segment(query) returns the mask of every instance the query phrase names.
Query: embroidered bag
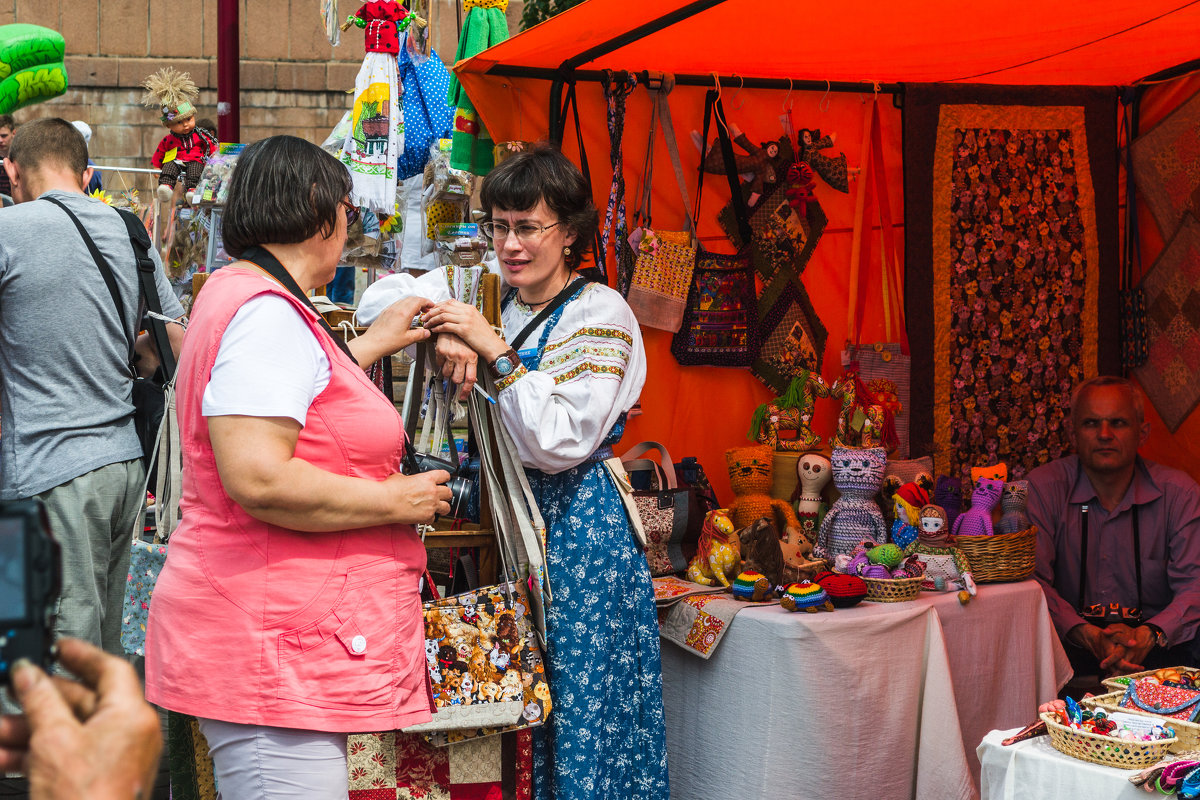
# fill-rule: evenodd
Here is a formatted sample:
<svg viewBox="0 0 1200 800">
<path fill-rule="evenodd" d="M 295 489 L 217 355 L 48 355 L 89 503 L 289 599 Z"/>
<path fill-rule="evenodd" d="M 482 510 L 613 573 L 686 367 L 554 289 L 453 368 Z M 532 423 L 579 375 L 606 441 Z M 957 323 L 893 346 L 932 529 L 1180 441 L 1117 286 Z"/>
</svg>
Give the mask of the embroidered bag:
<svg viewBox="0 0 1200 800">
<path fill-rule="evenodd" d="M 632 491 L 632 497 L 644 530 L 646 555 L 652 576 L 666 575 L 686 570 L 690 558 L 694 556 L 705 513 L 698 490 L 693 487 L 679 485 L 675 467 L 665 447 L 657 442 L 643 442 L 629 449 L 621 458 L 624 468 L 632 474 L 650 470 L 656 477 L 655 488 Z M 655 451 L 659 460 L 647 459 L 642 456 Z"/>
<path fill-rule="evenodd" d="M 671 350 L 680 365 L 751 366 L 759 352 L 758 309 L 750 245 L 735 254 L 725 255 L 699 250 L 686 304 L 682 326 L 672 339 Z M 725 115 L 717 90 L 708 90 L 706 101 L 702 151 L 707 148 L 709 126 L 713 117 L 717 119 L 718 140 L 725 158 L 726 176 L 735 200 L 741 197 Z M 739 228 L 744 241 L 750 242 L 751 236 L 744 201 L 736 204 Z M 703 172 L 701 168 L 693 219 L 694 224 L 698 223 L 703 190 Z"/>
<path fill-rule="evenodd" d="M 696 262 L 697 244 L 694 221 L 687 215 L 688 230 L 682 231 L 662 231 L 651 228 L 651 203 L 655 134 L 659 118 L 686 215 L 691 204 L 685 183 L 667 96 L 675 84 L 673 76 L 668 74 L 654 78 L 658 88 L 647 87 L 652 93 L 652 109 L 649 136 L 642 179 L 643 192 L 637 218 L 639 227 L 631 238 L 637 238 L 637 257 L 627 299 L 639 322 L 648 327 L 677 332 L 682 324 L 691 281 Z"/>
<path fill-rule="evenodd" d="M 1166 717 L 1194 722 L 1200 714 L 1200 691 L 1168 686 L 1145 680 L 1135 680 L 1128 685 L 1119 705 L 1124 708 L 1137 709 Z"/>
</svg>

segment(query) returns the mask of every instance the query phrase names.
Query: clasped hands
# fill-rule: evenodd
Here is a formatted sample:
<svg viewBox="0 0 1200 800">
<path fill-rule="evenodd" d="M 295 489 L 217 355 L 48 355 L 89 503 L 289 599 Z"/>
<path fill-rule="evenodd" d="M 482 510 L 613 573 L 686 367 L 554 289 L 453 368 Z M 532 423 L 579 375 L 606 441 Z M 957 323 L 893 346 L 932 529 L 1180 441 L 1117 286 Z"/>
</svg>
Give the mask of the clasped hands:
<svg viewBox="0 0 1200 800">
<path fill-rule="evenodd" d="M 1075 643 L 1091 651 L 1099 661 L 1101 670 L 1107 675 L 1125 674 L 1144 670 L 1144 659 L 1155 645 L 1157 635 L 1151 628 L 1144 626 L 1134 628 L 1122 623 L 1114 623 L 1103 628 L 1087 623 L 1072 629 L 1069 636 Z"/>
<path fill-rule="evenodd" d="M 421 316 L 425 328 L 435 335 L 435 356 L 445 379 L 460 387 L 460 399 L 465 400 L 476 383 L 480 358 L 486 364 L 490 363 L 508 350 L 509 346 L 474 306 L 455 300 L 447 300 L 425 308 Z"/>
</svg>

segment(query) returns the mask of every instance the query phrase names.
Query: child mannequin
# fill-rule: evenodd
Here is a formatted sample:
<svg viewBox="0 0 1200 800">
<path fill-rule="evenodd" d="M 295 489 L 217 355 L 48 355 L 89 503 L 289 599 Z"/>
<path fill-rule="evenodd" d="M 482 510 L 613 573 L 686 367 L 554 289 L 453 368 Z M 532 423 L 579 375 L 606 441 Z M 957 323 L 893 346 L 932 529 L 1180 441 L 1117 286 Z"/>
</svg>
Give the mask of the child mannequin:
<svg viewBox="0 0 1200 800">
<path fill-rule="evenodd" d="M 189 193 L 198 185 L 205 162 L 217 149 L 217 139 L 205 129 L 196 129 L 194 100 L 198 98 L 198 90 L 188 74 L 167 67 L 149 76 L 143 84 L 147 90 L 143 97 L 143 104 L 161 110 L 161 122 L 170 131 L 160 142 L 152 158 L 152 166 L 160 171 L 157 194 L 159 201 L 170 201 L 175 186 L 180 178 L 184 179 L 185 191 Z"/>
</svg>

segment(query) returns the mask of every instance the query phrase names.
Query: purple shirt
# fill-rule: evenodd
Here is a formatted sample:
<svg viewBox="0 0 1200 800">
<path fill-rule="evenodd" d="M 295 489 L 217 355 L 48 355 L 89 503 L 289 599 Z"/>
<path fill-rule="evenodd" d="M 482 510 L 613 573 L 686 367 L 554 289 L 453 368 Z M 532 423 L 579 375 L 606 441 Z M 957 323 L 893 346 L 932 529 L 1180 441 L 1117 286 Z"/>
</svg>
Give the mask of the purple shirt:
<svg viewBox="0 0 1200 800">
<path fill-rule="evenodd" d="M 1171 647 L 1194 640 L 1200 627 L 1200 488 L 1187 474 L 1137 457 L 1132 484 L 1116 508 L 1106 512 L 1076 456 L 1072 455 L 1039 467 L 1028 475 L 1030 486 L 1028 511 L 1031 522 L 1038 527 L 1036 579 L 1042 584 L 1056 629 L 1062 639 L 1076 625 L 1085 623 L 1074 606 L 1079 600 L 1081 540 L 1080 507 L 1087 503 L 1089 528 L 1087 593 L 1082 605 L 1116 602 L 1123 606 L 1141 606 L 1145 620 L 1162 628 Z M 1132 521 L 1134 505 L 1137 509 L 1142 569 L 1142 597 L 1139 604 L 1134 559 Z"/>
</svg>

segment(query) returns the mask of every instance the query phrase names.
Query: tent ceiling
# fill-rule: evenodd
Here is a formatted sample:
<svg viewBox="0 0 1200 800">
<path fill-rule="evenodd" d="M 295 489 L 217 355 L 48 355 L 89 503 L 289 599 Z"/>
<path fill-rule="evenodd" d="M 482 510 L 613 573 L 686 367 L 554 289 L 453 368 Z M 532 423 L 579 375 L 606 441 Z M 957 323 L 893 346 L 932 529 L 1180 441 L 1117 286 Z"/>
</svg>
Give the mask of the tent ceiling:
<svg viewBox="0 0 1200 800">
<path fill-rule="evenodd" d="M 839 3 L 772 3 L 761 0 L 589 0 L 479 55 L 461 68 L 478 73 L 557 69 L 565 61 L 668 14 L 700 6 L 712 6 L 580 65 L 579 69 L 659 69 L 673 72 L 843 82 L 953 82 L 1014 84 L 1123 85 L 1200 57 L 1200 0 L 1064 0 L 1051 4 L 965 4 L 958 0 L 919 0 L 911 1 L 845 0 Z"/>
</svg>

